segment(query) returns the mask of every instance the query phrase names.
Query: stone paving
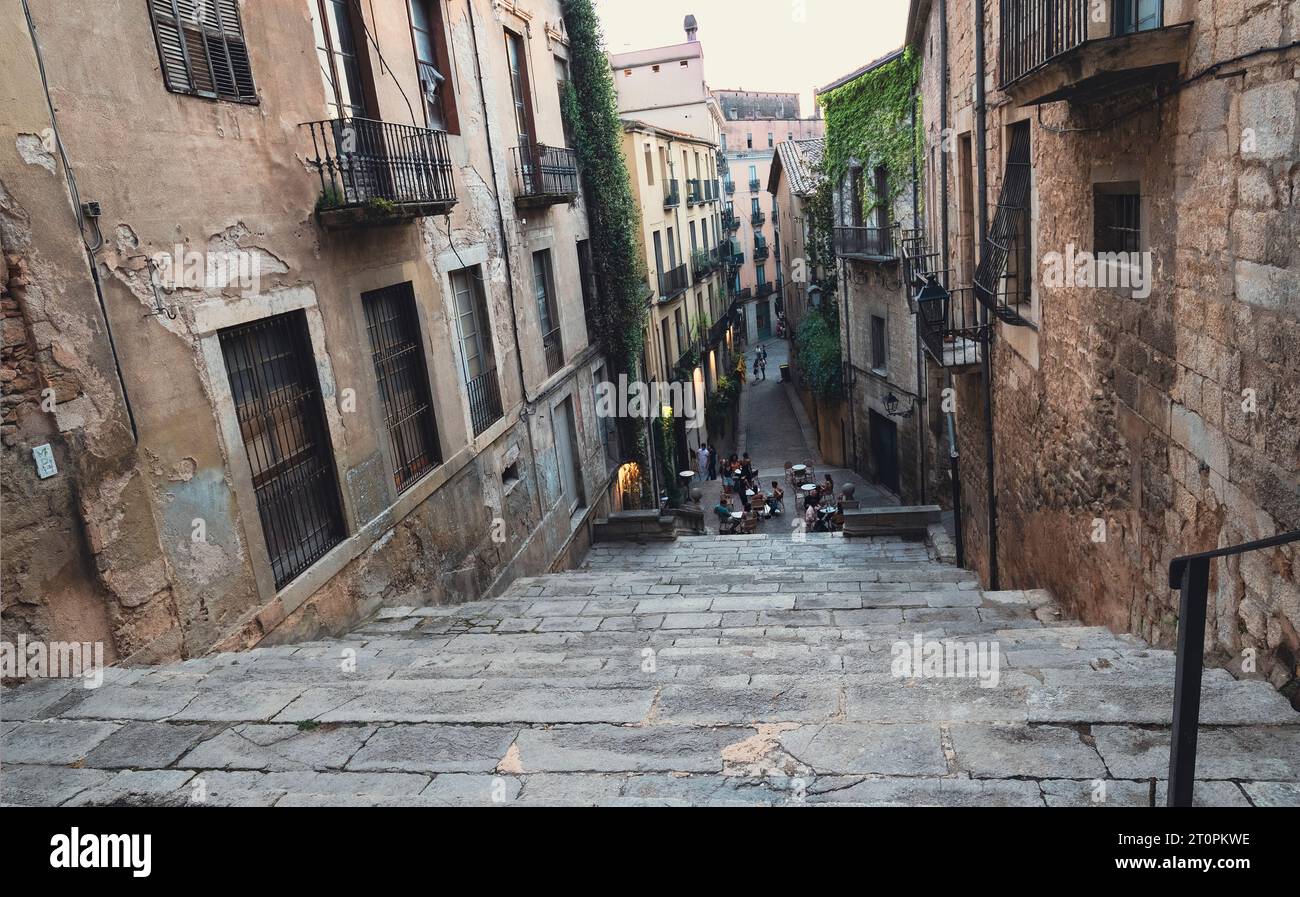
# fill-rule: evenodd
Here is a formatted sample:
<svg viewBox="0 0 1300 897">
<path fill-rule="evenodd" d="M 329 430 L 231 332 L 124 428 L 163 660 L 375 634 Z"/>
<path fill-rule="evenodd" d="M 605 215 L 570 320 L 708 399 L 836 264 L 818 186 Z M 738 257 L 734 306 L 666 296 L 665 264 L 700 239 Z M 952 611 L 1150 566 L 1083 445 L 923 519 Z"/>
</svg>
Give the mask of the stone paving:
<svg viewBox="0 0 1300 897">
<path fill-rule="evenodd" d="M 40 681 L 0 694 L 0 800 L 7 804 L 426 805 L 671 804 L 1145 806 L 1152 778 L 1162 802 L 1172 697 L 1173 656 L 1130 637 L 1064 620 L 1046 592 L 982 592 L 972 574 L 931 560 L 923 544 L 816 536 L 690 537 L 668 544 L 596 546 L 580 571 L 519 580 L 501 598 L 454 607 L 386 608 L 344 638 L 205 657 L 154 669 L 112 669 L 98 690 L 64 680 Z M 1205 674 L 1197 799 L 1209 805 L 1300 805 L 1300 717 L 1270 685 L 1211 669 Z M 998 644 L 997 683 L 986 689 L 977 679 L 894 676 L 894 645 L 917 637 Z"/>
</svg>

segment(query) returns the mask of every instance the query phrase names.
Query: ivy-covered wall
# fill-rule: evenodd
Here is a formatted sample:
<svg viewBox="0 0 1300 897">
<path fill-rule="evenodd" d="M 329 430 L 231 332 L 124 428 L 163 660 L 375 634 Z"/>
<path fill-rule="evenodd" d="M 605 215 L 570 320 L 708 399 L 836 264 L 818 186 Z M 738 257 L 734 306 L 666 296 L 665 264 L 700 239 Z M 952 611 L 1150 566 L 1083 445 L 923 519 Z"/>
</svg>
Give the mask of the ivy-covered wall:
<svg viewBox="0 0 1300 897">
<path fill-rule="evenodd" d="M 920 70 L 920 60 L 909 47 L 902 55 L 819 97 L 826 120 L 826 147 L 822 168 L 833 185 L 840 184 L 852 161 L 867 166 L 885 165 L 888 173 L 889 197 L 873 196 L 871 178 L 866 178 L 863 199 L 865 212 L 878 203 L 892 204 L 904 189 L 910 190 L 913 161 L 921 153 L 922 141 L 918 111 L 918 127 L 911 127 L 912 105 Z"/>
<path fill-rule="evenodd" d="M 623 374 L 635 380 L 643 347 L 646 312 L 644 289 L 646 272 L 635 242 L 641 220 L 621 148 L 623 132 L 610 65 L 604 49 L 601 28 L 591 0 L 563 0 L 563 13 L 569 40 L 569 62 L 571 78 L 565 90 L 564 105 L 582 177 L 589 225 L 591 252 L 598 299 L 589 336 L 602 349 L 612 380 Z M 620 437 L 625 453 L 647 470 L 648 450 L 645 420 L 625 418 L 619 420 Z"/>
</svg>

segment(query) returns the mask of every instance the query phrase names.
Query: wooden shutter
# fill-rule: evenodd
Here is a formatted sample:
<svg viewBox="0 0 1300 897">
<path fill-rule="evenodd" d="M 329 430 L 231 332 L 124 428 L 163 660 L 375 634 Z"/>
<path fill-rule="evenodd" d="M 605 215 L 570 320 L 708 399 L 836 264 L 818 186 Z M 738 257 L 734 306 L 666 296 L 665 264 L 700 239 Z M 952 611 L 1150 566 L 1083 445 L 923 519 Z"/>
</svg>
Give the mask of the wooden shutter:
<svg viewBox="0 0 1300 897">
<path fill-rule="evenodd" d="M 238 9 L 238 0 L 148 0 L 167 88 L 175 92 L 246 102 L 256 102 L 257 98 Z"/>
</svg>

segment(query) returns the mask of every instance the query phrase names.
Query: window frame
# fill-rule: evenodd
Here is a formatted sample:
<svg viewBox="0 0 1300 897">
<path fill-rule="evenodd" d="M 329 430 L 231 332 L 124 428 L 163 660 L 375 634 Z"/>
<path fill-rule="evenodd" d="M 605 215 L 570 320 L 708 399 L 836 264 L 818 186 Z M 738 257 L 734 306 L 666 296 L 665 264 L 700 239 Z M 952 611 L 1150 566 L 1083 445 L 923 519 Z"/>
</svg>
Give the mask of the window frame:
<svg viewBox="0 0 1300 897">
<path fill-rule="evenodd" d="M 442 89 L 438 95 L 445 127 L 440 129 L 430 122 L 427 95 L 421 92 L 426 127 L 457 135 L 461 134 L 453 74 L 453 64 L 450 56 L 446 26 L 443 14 L 443 0 L 407 0 L 406 5 L 413 57 L 416 65 L 417 81 L 423 83 L 421 71 L 424 65 L 431 64 L 443 78 Z M 424 5 L 431 29 L 428 33 L 433 45 L 435 60 L 431 63 L 420 59 L 419 45 L 416 39 L 417 30 L 413 14 L 413 6 L 418 3 Z"/>
<path fill-rule="evenodd" d="M 430 383 L 413 282 L 407 281 L 361 293 L 361 301 L 384 423 L 385 442 L 395 489 L 399 496 L 439 467 L 444 461 Z M 381 303 L 389 303 L 395 314 L 387 319 L 380 318 Z M 406 360 L 402 367 L 393 366 L 390 362 L 404 354 Z M 401 393 L 406 393 L 406 405 L 398 400 Z"/>
</svg>

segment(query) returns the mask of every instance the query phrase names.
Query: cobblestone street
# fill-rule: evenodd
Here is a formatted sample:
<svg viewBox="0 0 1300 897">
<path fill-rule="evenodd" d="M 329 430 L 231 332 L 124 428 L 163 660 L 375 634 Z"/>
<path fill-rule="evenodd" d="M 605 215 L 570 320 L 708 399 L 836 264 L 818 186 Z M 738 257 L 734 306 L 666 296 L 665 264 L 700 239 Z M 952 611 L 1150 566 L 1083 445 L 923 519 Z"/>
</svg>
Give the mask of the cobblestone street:
<svg viewBox="0 0 1300 897">
<path fill-rule="evenodd" d="M 51 679 L 4 693 L 2 801 L 9 804 L 249 804 L 256 805 L 727 804 L 1146 805 L 1150 779 L 1166 775 L 1174 657 L 1128 636 L 1063 620 L 1046 592 L 981 592 L 971 573 L 930 560 L 920 542 L 758 536 L 685 538 L 664 545 L 596 545 L 582 571 L 518 580 L 502 598 L 455 607 L 387 608 L 343 639 L 212 656 L 152 669 L 112 669 L 98 691 Z M 1300 727 L 1287 701 L 1264 681 L 1236 681 L 1224 670 L 1209 670 L 1204 679 L 1198 801 L 1224 805 L 1300 805 Z M 894 645 L 917 637 L 999 643 L 998 682 L 987 689 L 975 680 L 893 676 Z"/>
</svg>

